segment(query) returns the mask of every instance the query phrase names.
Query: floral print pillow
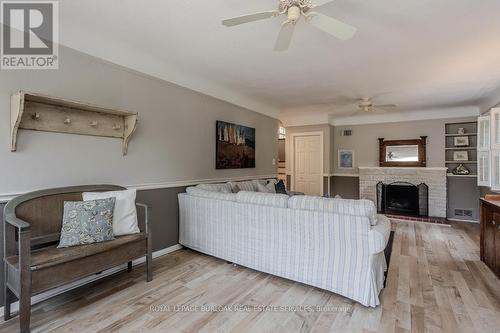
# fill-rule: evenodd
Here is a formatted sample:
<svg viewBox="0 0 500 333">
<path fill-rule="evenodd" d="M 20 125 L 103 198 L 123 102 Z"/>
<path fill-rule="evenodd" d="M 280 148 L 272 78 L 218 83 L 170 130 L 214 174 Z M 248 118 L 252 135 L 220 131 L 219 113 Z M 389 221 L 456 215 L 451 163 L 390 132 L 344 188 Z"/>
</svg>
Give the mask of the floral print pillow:
<svg viewBox="0 0 500 333">
<path fill-rule="evenodd" d="M 60 240 L 58 248 L 62 248 L 111 240 L 113 240 L 113 213 L 115 202 L 115 197 L 99 200 L 72 202 L 68 201 L 64 202 L 64 212 Z"/>
</svg>

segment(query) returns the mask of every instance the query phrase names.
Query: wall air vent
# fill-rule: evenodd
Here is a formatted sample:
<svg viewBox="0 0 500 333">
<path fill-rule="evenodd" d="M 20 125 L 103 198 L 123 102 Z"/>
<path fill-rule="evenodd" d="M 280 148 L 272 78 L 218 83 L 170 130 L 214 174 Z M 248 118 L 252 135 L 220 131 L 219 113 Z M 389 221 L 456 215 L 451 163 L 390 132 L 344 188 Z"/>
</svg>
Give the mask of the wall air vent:
<svg viewBox="0 0 500 333">
<path fill-rule="evenodd" d="M 347 130 L 343 130 L 341 134 L 341 136 L 352 136 L 353 133 L 351 129 L 345 129 Z"/>
</svg>

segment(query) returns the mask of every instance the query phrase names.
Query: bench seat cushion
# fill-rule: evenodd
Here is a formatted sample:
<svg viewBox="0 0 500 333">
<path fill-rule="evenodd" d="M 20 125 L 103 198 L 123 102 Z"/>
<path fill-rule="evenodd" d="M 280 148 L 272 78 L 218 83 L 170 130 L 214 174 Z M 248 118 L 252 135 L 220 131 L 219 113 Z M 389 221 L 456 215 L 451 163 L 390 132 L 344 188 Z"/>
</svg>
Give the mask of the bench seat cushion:
<svg viewBox="0 0 500 333">
<path fill-rule="evenodd" d="M 105 252 L 124 245 L 146 239 L 146 233 L 139 233 L 137 234 L 129 235 L 117 237 L 113 240 L 104 242 L 96 243 L 65 248 L 49 247 L 33 251 L 31 254 L 31 270 L 38 270 L 72 261 L 100 253 Z M 17 268 L 18 256 L 12 256 L 7 258 L 8 262 Z"/>
</svg>

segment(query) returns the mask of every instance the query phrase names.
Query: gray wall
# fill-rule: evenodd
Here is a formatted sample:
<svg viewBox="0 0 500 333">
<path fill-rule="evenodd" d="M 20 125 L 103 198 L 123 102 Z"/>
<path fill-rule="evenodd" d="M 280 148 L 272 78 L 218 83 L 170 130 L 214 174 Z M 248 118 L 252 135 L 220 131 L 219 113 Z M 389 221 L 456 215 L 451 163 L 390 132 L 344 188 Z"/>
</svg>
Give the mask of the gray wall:
<svg viewBox="0 0 500 333">
<path fill-rule="evenodd" d="M 135 185 L 155 183 L 276 174 L 277 168 L 271 161 L 278 158 L 277 147 L 278 120 L 181 87 L 121 68 L 63 47 L 60 51 L 60 69 L 53 71 L 2 71 L 0 76 L 0 195 L 27 192 L 36 189 L 82 184 L 108 183 L 122 185 Z M 130 143 L 128 155 L 122 158 L 120 140 L 107 138 L 28 131 L 20 131 L 18 139 L 18 152 L 10 153 L 10 95 L 19 90 L 26 90 L 139 113 L 139 126 Z M 215 170 L 215 120 L 223 120 L 256 128 L 256 169 Z M 152 206 L 151 216 L 154 251 L 178 244 L 178 207 L 177 194 L 184 191 L 184 187 L 138 191 L 138 200 Z M 0 265 L 0 289 L 3 293 L 3 265 Z M 0 213 L 4 207 L 0 202 Z"/>
<path fill-rule="evenodd" d="M 282 140 L 278 140 L 278 161 L 286 161 L 286 150 L 285 152 L 286 146 L 285 148 L 286 143 L 285 139 L 280 139 Z"/>
<path fill-rule="evenodd" d="M 339 195 L 345 199 L 359 199 L 359 177 L 353 176 L 332 176 L 330 185 L 331 183 L 330 193 L 332 197 Z"/>
<path fill-rule="evenodd" d="M 90 183 L 110 183 L 126 185 L 186 180 L 276 174 L 276 166 L 272 165 L 272 159 L 277 157 L 277 120 L 175 85 L 120 68 L 63 47 L 60 56 L 60 69 L 51 71 L 2 71 L 0 77 L 0 174 L 9 176 L 0 178 L 0 194 L 25 192 L 37 188 Z M 115 139 L 30 131 L 20 131 L 18 139 L 18 152 L 10 153 L 10 95 L 20 89 L 116 108 L 139 112 L 139 126 L 130 143 L 128 156 L 121 157 L 121 140 Z M 223 120 L 256 128 L 256 169 L 215 170 L 215 120 Z"/>
<path fill-rule="evenodd" d="M 362 166 L 378 166 L 379 162 L 379 143 L 378 138 L 384 138 L 388 140 L 397 139 L 415 139 L 421 136 L 427 136 L 427 167 L 444 167 L 445 163 L 445 124 L 466 121 L 474 121 L 478 119 L 472 117 L 467 118 L 458 118 L 431 120 L 414 121 L 363 125 L 345 126 L 338 126 L 334 127 L 333 145 L 334 147 L 334 173 L 358 173 L 357 167 Z M 353 149 L 355 152 L 355 168 L 351 170 L 338 169 L 337 155 L 339 149 Z M 349 137 L 344 137 L 340 135 L 344 129 L 353 129 L 353 135 Z"/>
</svg>

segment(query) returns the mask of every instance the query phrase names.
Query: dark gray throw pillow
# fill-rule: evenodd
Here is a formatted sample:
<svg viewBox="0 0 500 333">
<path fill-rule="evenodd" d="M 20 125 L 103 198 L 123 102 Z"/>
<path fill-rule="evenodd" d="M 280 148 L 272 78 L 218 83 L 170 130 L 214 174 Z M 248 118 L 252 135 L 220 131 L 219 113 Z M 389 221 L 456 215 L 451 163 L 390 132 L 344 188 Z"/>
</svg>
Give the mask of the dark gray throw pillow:
<svg viewBox="0 0 500 333">
<path fill-rule="evenodd" d="M 113 232 L 113 213 L 115 202 L 115 197 L 99 200 L 72 202 L 68 201 L 64 202 L 64 212 L 60 240 L 58 248 L 63 248 L 72 246 L 106 241 L 114 239 Z"/>
<path fill-rule="evenodd" d="M 284 180 L 279 180 L 275 185 L 276 193 L 283 194 L 287 194 L 286 187 L 283 181 Z"/>
</svg>

